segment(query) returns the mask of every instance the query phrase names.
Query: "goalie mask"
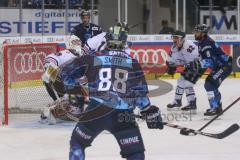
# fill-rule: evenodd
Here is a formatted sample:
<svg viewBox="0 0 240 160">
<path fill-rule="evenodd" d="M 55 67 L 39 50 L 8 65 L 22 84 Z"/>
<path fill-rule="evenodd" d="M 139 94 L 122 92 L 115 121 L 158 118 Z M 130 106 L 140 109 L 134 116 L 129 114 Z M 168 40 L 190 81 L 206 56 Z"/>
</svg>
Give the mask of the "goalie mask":
<svg viewBox="0 0 240 160">
<path fill-rule="evenodd" d="M 129 30 L 126 23 L 118 23 L 112 27 L 109 28 L 109 32 L 107 34 L 107 38 L 106 36 L 107 42 L 107 48 L 110 49 L 123 49 L 125 46 L 127 42 L 128 32 Z"/>
<path fill-rule="evenodd" d="M 172 38 L 174 45 L 180 49 L 182 47 L 185 40 L 185 36 L 186 36 L 185 32 L 184 32 L 177 30 L 178 31 L 174 31 L 172 34 Z"/>
<path fill-rule="evenodd" d="M 75 35 L 71 35 L 69 43 L 69 47 L 75 54 L 80 55 L 81 55 L 81 44 L 82 44 L 80 39 L 76 36 Z"/>
</svg>

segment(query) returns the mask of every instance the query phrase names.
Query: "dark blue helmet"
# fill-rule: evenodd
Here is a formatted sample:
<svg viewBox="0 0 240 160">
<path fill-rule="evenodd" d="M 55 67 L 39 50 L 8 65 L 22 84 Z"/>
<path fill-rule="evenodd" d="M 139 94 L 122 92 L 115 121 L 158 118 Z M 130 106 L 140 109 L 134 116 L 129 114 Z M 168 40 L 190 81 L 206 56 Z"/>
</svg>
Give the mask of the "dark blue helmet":
<svg viewBox="0 0 240 160">
<path fill-rule="evenodd" d="M 89 16 L 90 18 L 90 12 L 86 10 L 83 10 L 80 15 L 81 15 L 81 17 L 85 16 Z"/>
<path fill-rule="evenodd" d="M 107 43 L 107 47 L 110 49 L 120 49 L 124 48 L 127 42 L 128 32 L 129 31 L 127 23 L 117 23 L 117 24 L 109 28 L 109 32 L 108 32 L 106 37 Z"/>
<path fill-rule="evenodd" d="M 194 29 L 195 32 L 199 32 L 206 33 L 207 35 L 208 31 L 209 33 L 210 27 L 205 24 L 199 24 L 195 26 Z"/>
</svg>

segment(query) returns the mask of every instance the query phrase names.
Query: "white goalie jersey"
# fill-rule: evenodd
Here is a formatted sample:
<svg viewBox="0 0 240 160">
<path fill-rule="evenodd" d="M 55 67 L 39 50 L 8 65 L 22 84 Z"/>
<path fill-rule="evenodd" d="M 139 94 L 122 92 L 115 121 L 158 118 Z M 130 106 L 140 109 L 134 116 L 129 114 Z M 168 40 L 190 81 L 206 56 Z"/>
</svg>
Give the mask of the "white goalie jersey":
<svg viewBox="0 0 240 160">
<path fill-rule="evenodd" d="M 49 81 L 54 81 L 57 75 L 59 66 L 76 57 L 77 57 L 76 55 L 69 50 L 62 50 L 62 51 L 55 53 L 49 54 L 44 60 L 44 66 L 45 72 L 42 76 L 42 80 L 47 83 L 51 82 Z"/>
<path fill-rule="evenodd" d="M 56 124 L 58 119 L 65 120 L 73 120 L 73 118 L 81 113 L 81 107 L 77 105 L 70 104 L 70 95 L 64 93 L 63 90 L 58 88 L 58 92 L 55 87 L 54 89 L 54 85 L 55 81 L 57 84 L 57 78 L 59 70 L 59 67 L 70 60 L 77 57 L 77 54 L 76 53 L 70 50 L 63 50 L 59 52 L 50 54 L 44 58 L 44 65 L 45 71 L 42 76 L 42 79 L 50 96 L 53 98 L 53 96 L 58 97 L 54 102 L 45 107 L 43 112 L 40 117 L 40 123 Z M 59 92 L 60 89 L 63 92 Z"/>
<path fill-rule="evenodd" d="M 185 40 L 182 47 L 180 49 L 176 46 L 172 46 L 169 56 L 167 61 L 172 64 L 179 65 L 184 65 L 189 63 L 190 62 L 195 60 L 201 58 L 199 57 L 198 48 L 193 42 L 189 40 Z"/>
</svg>

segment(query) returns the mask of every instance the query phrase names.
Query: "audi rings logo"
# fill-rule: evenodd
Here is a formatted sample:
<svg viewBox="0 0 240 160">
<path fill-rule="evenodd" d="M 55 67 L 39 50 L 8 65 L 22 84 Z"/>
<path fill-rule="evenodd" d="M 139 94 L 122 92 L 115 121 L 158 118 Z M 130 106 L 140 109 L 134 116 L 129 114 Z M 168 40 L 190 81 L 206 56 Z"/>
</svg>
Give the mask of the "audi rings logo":
<svg viewBox="0 0 240 160">
<path fill-rule="evenodd" d="M 166 51 L 163 49 L 139 49 L 137 50 L 131 50 L 131 51 L 133 58 L 137 59 L 143 66 L 150 67 L 165 65 L 168 55 Z"/>
<path fill-rule="evenodd" d="M 46 55 L 44 52 L 37 52 L 39 53 L 34 52 L 28 53 L 29 52 L 21 53 L 19 51 L 14 58 L 14 69 L 17 74 L 21 74 L 25 73 L 25 74 L 29 73 L 44 72 L 43 61 L 43 60 Z"/>
<path fill-rule="evenodd" d="M 236 64 L 239 69 L 240 67 L 240 56 L 238 56 L 236 60 Z"/>
</svg>

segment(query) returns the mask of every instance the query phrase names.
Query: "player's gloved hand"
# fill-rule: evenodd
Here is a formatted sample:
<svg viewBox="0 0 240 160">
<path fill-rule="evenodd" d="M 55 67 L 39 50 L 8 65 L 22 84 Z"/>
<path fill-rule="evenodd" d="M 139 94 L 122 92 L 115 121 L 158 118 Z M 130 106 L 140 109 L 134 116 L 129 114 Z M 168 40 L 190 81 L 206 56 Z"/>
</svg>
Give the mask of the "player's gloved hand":
<svg viewBox="0 0 240 160">
<path fill-rule="evenodd" d="M 149 129 L 163 129 L 163 124 L 161 114 L 159 108 L 153 105 L 152 105 L 147 108 L 147 109 L 140 112 L 142 116 L 143 116 L 146 121 L 147 125 Z"/>
<path fill-rule="evenodd" d="M 170 75 L 174 75 L 176 71 L 176 65 L 167 61 L 166 64 L 168 68 L 167 69 L 167 73 Z"/>
<path fill-rule="evenodd" d="M 202 69 L 201 66 L 200 61 L 199 60 L 195 60 L 193 61 L 192 61 L 189 63 L 185 65 L 185 71 L 190 72 L 188 71 L 194 72 L 198 72 Z"/>
</svg>

